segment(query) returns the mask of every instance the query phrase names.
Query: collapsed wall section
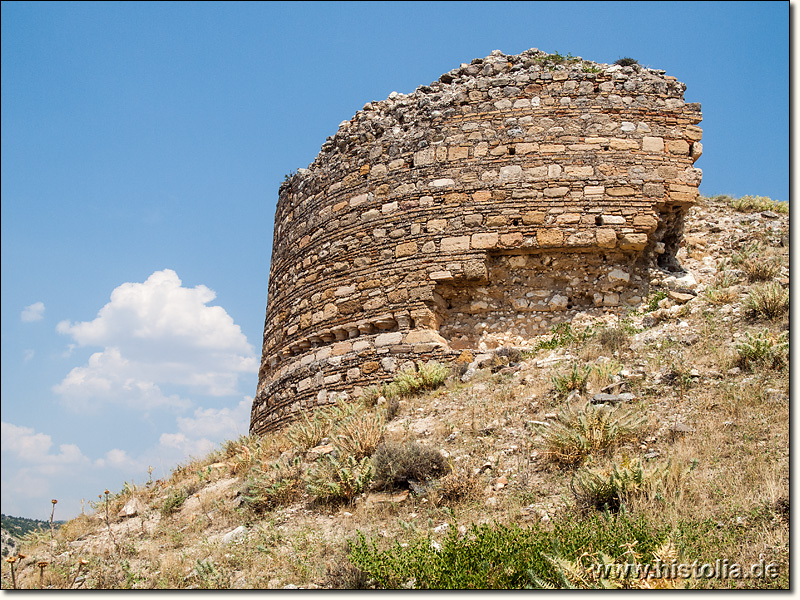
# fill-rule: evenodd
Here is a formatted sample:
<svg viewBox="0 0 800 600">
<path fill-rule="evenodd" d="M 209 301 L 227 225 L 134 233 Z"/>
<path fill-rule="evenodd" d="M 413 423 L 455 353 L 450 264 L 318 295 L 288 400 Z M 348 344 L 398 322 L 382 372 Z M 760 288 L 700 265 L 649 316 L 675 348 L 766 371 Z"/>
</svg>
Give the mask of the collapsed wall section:
<svg viewBox="0 0 800 600">
<path fill-rule="evenodd" d="M 528 339 L 581 312 L 597 313 L 637 306 L 648 292 L 649 268 L 674 268 L 686 208 L 695 199 L 702 172 L 692 166 L 701 153 L 700 105 L 683 102 L 684 84 L 654 69 L 600 65 L 530 50 L 512 57 L 496 52 L 443 75 L 440 80 L 406 95 L 393 93 L 387 100 L 368 104 L 326 141 L 316 161 L 287 180 L 279 189 L 259 383 L 251 415 L 251 433 L 275 429 L 299 412 L 360 393 L 362 387 L 388 379 L 407 361 L 440 357 L 511 334 Z"/>
</svg>

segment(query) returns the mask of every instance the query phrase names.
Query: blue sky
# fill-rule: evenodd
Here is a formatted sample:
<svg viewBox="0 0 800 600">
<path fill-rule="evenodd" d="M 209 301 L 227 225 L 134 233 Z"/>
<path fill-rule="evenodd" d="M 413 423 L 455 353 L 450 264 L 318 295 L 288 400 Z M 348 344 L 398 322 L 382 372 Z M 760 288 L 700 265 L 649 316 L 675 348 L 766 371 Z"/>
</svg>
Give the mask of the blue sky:
<svg viewBox="0 0 800 600">
<path fill-rule="evenodd" d="M 408 93 L 460 64 L 498 49 L 512 55 L 532 47 L 607 63 L 628 55 L 687 83 L 686 101 L 703 103 L 702 194 L 761 195 L 789 201 L 789 2 L 250 3 L 2 3 L 1 209 L 2 213 L 2 513 L 48 518 L 51 498 L 59 499 L 57 517 L 70 517 L 105 488 L 120 489 L 124 481 L 145 482 L 149 465 L 160 478 L 176 464 L 247 431 L 251 398 L 256 389 L 277 189 L 285 174 L 312 163 L 323 141 L 367 102 L 386 98 L 393 91 Z"/>
</svg>

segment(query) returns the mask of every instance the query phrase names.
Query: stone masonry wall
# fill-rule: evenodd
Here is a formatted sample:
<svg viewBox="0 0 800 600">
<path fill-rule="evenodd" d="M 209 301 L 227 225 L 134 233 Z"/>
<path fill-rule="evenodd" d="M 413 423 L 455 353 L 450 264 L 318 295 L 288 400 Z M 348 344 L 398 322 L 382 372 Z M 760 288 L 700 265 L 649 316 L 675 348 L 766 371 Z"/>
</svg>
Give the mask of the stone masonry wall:
<svg viewBox="0 0 800 600">
<path fill-rule="evenodd" d="M 315 162 L 286 180 L 280 189 L 276 215 L 261 368 L 251 416 L 251 432 L 272 431 L 301 411 L 358 394 L 364 386 L 390 379 L 405 361 L 447 357 L 461 349 L 536 336 L 581 312 L 595 314 L 637 306 L 647 294 L 650 268 L 672 269 L 681 239 L 683 214 L 696 197 L 702 173 L 692 165 L 701 153 L 700 105 L 683 102 L 684 85 L 661 71 L 638 66 L 601 65 L 533 50 L 511 57 L 498 51 L 452 70 L 430 85 L 368 104 L 324 143 Z"/>
</svg>

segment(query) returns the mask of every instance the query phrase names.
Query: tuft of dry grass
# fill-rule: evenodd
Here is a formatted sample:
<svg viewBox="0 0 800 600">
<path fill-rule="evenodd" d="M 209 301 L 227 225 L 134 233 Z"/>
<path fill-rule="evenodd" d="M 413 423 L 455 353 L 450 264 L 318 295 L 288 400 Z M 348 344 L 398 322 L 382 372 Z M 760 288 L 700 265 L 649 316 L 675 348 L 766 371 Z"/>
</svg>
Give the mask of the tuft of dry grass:
<svg viewBox="0 0 800 600">
<path fill-rule="evenodd" d="M 751 318 L 765 318 L 771 320 L 776 320 L 786 314 L 789 310 L 790 303 L 789 296 L 789 290 L 784 288 L 777 282 L 756 285 L 749 293 L 744 302 L 744 306 L 747 313 Z"/>
</svg>

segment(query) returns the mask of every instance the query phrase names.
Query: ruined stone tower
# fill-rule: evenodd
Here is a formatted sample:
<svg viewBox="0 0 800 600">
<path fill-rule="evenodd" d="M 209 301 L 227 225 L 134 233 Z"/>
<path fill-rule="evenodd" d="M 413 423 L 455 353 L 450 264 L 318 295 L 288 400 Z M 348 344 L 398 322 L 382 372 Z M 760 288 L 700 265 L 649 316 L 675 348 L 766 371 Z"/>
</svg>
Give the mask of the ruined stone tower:
<svg viewBox="0 0 800 600">
<path fill-rule="evenodd" d="M 286 180 L 279 189 L 259 383 L 251 414 L 251 433 L 261 433 L 280 427 L 298 412 L 358 394 L 363 387 L 391 378 L 399 365 L 409 360 L 440 358 L 477 345 L 533 337 L 581 312 L 592 314 L 637 306 L 648 292 L 650 268 L 671 268 L 681 240 L 683 214 L 696 197 L 702 172 L 692 166 L 701 153 L 700 105 L 683 102 L 684 85 L 662 71 L 638 66 L 601 65 L 532 49 L 512 57 L 498 51 L 442 75 L 439 80 L 410 94 L 392 93 L 387 100 L 369 103 L 325 142 L 314 163 Z"/>
</svg>

